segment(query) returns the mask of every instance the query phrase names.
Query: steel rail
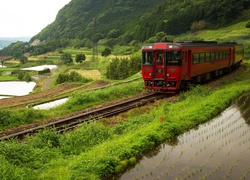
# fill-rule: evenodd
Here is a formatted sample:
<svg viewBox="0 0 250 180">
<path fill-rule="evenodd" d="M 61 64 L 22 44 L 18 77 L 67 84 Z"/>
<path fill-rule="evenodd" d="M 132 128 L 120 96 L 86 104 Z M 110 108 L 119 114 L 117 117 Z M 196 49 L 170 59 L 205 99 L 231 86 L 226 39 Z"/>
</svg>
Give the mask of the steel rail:
<svg viewBox="0 0 250 180">
<path fill-rule="evenodd" d="M 77 127 L 82 123 L 100 119 L 110 117 L 129 110 L 138 107 L 142 106 L 150 102 L 166 97 L 166 94 L 150 93 L 152 94 L 145 95 L 138 98 L 135 98 L 111 105 L 87 112 L 76 115 L 66 118 L 60 119 L 56 121 L 50 122 L 46 124 L 40 125 L 39 126 L 27 129 L 4 136 L 0 137 L 0 141 L 5 140 L 7 140 L 13 138 L 21 139 L 27 135 L 28 134 L 33 134 L 50 127 L 55 128 L 58 133 L 60 132 L 60 133 Z"/>
</svg>

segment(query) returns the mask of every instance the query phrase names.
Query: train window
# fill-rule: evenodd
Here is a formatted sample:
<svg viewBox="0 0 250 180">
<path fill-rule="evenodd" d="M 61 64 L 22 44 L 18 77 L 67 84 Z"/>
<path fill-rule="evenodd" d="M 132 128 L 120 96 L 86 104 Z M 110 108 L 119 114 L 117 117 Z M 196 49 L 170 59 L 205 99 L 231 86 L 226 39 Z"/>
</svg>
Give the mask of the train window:
<svg viewBox="0 0 250 180">
<path fill-rule="evenodd" d="M 157 52 L 157 65 L 162 65 L 162 52 Z"/>
<path fill-rule="evenodd" d="M 222 58 L 222 52 L 218 52 L 218 60 L 221 60 Z"/>
<path fill-rule="evenodd" d="M 180 51 L 168 51 L 168 53 L 167 51 L 165 55 L 166 59 L 167 65 L 181 65 L 182 59 L 182 52 Z"/>
<path fill-rule="evenodd" d="M 215 53 L 213 52 L 211 52 L 210 61 L 214 61 L 215 59 Z"/>
<path fill-rule="evenodd" d="M 205 53 L 200 53 L 199 63 L 200 61 L 200 63 L 205 62 Z"/>
<path fill-rule="evenodd" d="M 208 52 L 205 53 L 206 58 L 206 62 L 209 62 L 210 60 L 210 53 Z"/>
<path fill-rule="evenodd" d="M 193 64 L 195 64 L 199 63 L 199 53 L 195 53 L 194 55 L 193 53 Z"/>
<path fill-rule="evenodd" d="M 214 60 L 218 60 L 218 53 L 216 52 L 214 52 Z"/>
<path fill-rule="evenodd" d="M 229 51 L 225 51 L 225 58 L 229 58 Z"/>
<path fill-rule="evenodd" d="M 142 55 L 142 65 L 152 65 L 153 63 L 153 52 L 143 52 Z"/>
<path fill-rule="evenodd" d="M 220 52 L 222 53 L 221 57 L 222 56 L 221 58 L 223 59 L 227 58 L 224 56 L 226 56 L 226 52 L 224 51 Z"/>
</svg>

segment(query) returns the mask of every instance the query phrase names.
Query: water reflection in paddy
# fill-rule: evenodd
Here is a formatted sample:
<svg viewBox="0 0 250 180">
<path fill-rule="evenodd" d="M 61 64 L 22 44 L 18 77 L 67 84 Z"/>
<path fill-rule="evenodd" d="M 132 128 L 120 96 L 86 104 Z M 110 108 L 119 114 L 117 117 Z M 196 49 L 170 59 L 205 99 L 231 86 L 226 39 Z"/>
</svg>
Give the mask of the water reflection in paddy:
<svg viewBox="0 0 250 180">
<path fill-rule="evenodd" d="M 49 109 L 56 106 L 60 105 L 64 103 L 68 100 L 68 98 L 65 98 L 57 100 L 42 104 L 32 107 L 35 109 Z"/>
<path fill-rule="evenodd" d="M 40 65 L 42 66 L 38 66 L 26 68 L 21 69 L 21 70 L 25 70 L 40 71 L 46 69 L 53 69 L 57 68 L 57 65 Z"/>
<path fill-rule="evenodd" d="M 132 169 L 123 174 L 119 179 L 123 180 L 132 179 L 202 179 L 250 179 L 250 163 L 249 159 L 250 153 L 250 126 L 245 121 L 236 105 L 234 105 L 225 110 L 221 115 L 208 123 L 200 126 L 197 130 L 192 130 L 178 137 L 177 141 L 173 144 L 167 143 L 162 145 L 149 155 L 143 157 L 143 159 Z"/>
<path fill-rule="evenodd" d="M 29 94 L 32 91 L 36 84 L 35 82 L 25 82 L 15 81 L 11 81 L 9 82 L 0 82 L 0 95 L 18 96 L 21 96 Z"/>
</svg>

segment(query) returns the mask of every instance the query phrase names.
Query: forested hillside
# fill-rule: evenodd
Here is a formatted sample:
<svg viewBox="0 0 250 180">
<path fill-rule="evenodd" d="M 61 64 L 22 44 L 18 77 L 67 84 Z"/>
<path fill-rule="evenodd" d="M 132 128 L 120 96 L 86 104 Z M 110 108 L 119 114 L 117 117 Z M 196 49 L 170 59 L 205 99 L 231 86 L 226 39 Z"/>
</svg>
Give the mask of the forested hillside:
<svg viewBox="0 0 250 180">
<path fill-rule="evenodd" d="M 72 1 L 59 11 L 55 21 L 46 27 L 39 33 L 35 36 L 31 38 L 30 43 L 37 39 L 44 43 L 39 46 L 25 49 L 35 55 L 40 54 L 70 45 L 77 47 L 86 46 L 91 47 L 92 43 L 101 41 L 103 45 L 111 47 L 118 44 L 123 45 L 134 44 L 138 42 L 144 42 L 150 38 L 158 36 L 162 37 L 165 35 L 178 35 L 189 31 L 193 32 L 204 29 L 214 29 L 226 26 L 236 22 L 249 20 L 250 14 L 250 5 L 249 0 L 199 0 L 201 1 L 191 0 L 128 0 L 124 1 L 120 0 L 70 0 Z M 11 55 L 16 49 L 9 47 L 0 52 L 0 54 Z M 161 40 L 156 38 L 155 40 Z"/>
<path fill-rule="evenodd" d="M 250 5 L 249 0 L 223 0 L 219 1 L 209 0 L 203 0 L 199 1 L 191 0 L 146 0 L 142 1 L 134 0 L 123 1 L 119 0 L 109 0 L 105 1 L 99 0 L 73 0 L 59 12 L 57 16 L 56 21 L 47 27 L 36 36 L 32 38 L 32 40 L 36 39 L 45 40 L 61 38 L 68 38 L 72 39 L 77 38 L 81 39 L 86 38 L 92 39 L 94 28 L 94 22 L 96 33 L 99 33 L 99 38 L 115 38 L 126 35 L 133 39 L 143 41 L 153 36 L 158 32 L 163 31 L 171 35 L 176 35 L 190 30 L 192 23 L 203 20 L 208 28 L 216 28 L 219 26 L 224 26 L 236 21 L 249 19 L 249 11 L 244 11 L 249 9 Z"/>
</svg>

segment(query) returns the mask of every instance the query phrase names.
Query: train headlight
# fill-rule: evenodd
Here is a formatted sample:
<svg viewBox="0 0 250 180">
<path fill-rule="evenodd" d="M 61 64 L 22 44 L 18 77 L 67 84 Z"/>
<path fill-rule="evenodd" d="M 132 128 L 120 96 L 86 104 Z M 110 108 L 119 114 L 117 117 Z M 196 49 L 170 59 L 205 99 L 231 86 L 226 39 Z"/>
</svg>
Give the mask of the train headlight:
<svg viewBox="0 0 250 180">
<path fill-rule="evenodd" d="M 165 74 L 167 75 L 167 77 L 171 76 L 168 74 L 170 73 Z"/>
</svg>

